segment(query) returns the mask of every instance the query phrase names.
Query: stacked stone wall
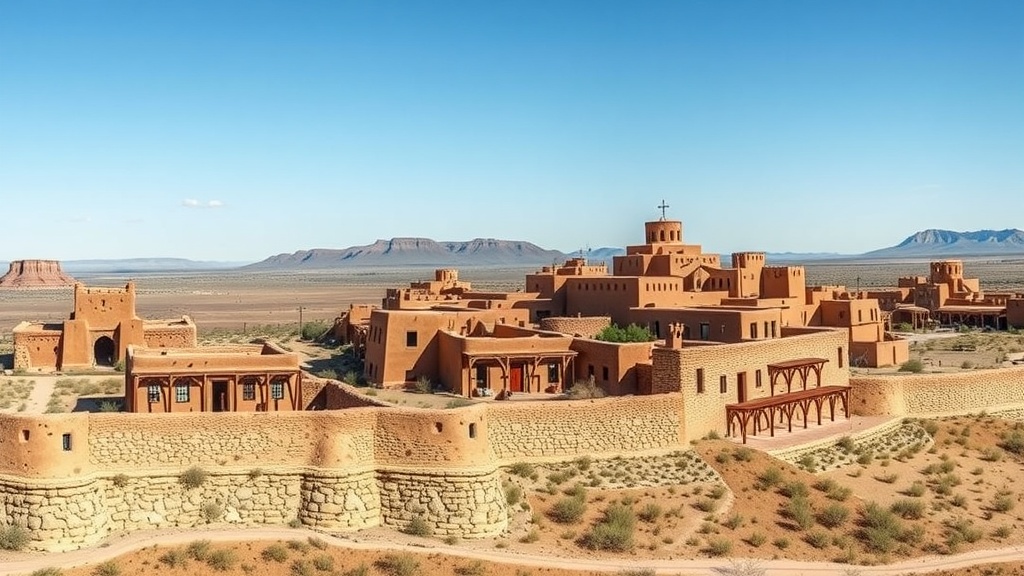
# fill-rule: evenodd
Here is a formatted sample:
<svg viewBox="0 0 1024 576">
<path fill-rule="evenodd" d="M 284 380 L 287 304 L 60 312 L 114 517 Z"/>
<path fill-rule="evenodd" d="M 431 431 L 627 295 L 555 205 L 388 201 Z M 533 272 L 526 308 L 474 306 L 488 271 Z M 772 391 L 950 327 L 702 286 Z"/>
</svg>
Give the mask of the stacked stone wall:
<svg viewBox="0 0 1024 576">
<path fill-rule="evenodd" d="M 488 432 L 494 457 L 505 463 L 523 460 L 563 459 L 587 455 L 608 455 L 623 452 L 642 452 L 662 449 L 677 448 L 681 445 L 682 415 L 681 398 L 678 393 L 624 398 L 605 398 L 589 400 L 551 402 L 492 404 L 487 407 Z"/>
<path fill-rule="evenodd" d="M 990 410 L 994 407 L 1024 403 L 1024 368 L 989 369 L 948 373 L 916 374 L 871 377 L 859 376 L 851 379 L 852 391 L 852 407 L 855 413 L 865 415 L 921 415 L 960 414 Z"/>
<path fill-rule="evenodd" d="M 472 538 L 485 537 L 499 533 L 507 527 L 507 503 L 500 481 L 500 473 L 495 469 L 480 472 L 452 470 L 437 474 L 428 474 L 418 470 L 396 470 L 380 472 L 381 525 L 399 529 L 407 527 L 416 517 L 425 518 L 432 527 L 434 536 L 444 536 L 449 535 Z"/>
<path fill-rule="evenodd" d="M 542 330 L 557 332 L 564 334 L 574 335 L 586 338 L 592 338 L 605 328 L 611 324 L 611 317 L 607 316 L 589 316 L 585 317 L 552 317 L 541 319 L 539 323 Z"/>
</svg>

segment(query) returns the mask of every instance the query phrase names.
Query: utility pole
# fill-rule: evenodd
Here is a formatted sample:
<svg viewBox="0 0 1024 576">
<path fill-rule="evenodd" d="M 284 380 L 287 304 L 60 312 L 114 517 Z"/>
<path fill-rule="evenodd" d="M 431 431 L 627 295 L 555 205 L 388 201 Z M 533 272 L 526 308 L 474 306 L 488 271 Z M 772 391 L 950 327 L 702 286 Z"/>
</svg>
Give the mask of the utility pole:
<svg viewBox="0 0 1024 576">
<path fill-rule="evenodd" d="M 301 340 L 302 338 L 303 316 L 302 317 L 303 311 L 303 306 L 300 305 L 298 308 L 299 317 L 298 334 L 298 339 Z"/>
</svg>

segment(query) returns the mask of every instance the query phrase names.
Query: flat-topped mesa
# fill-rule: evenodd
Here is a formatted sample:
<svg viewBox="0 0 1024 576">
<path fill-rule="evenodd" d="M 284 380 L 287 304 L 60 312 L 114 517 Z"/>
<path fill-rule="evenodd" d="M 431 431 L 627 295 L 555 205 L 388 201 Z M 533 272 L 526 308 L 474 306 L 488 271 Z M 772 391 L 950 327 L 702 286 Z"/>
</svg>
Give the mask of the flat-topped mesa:
<svg viewBox="0 0 1024 576">
<path fill-rule="evenodd" d="M 75 285 L 75 279 L 63 272 L 59 261 L 53 260 L 17 260 L 10 263 L 8 272 L 0 278 L 0 288 L 54 288 L 69 287 Z"/>
</svg>

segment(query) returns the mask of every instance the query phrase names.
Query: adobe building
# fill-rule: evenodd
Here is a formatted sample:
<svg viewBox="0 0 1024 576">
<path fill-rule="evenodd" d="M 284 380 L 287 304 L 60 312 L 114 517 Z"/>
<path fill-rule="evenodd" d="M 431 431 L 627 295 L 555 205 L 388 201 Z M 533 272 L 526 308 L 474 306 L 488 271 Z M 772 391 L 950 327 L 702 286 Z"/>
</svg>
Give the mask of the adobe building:
<svg viewBox="0 0 1024 576">
<path fill-rule="evenodd" d="M 272 412 L 303 410 L 303 405 L 300 363 L 298 355 L 269 343 L 258 345 L 247 345 L 192 348 L 152 348 L 129 346 L 126 357 L 125 384 L 125 409 L 129 412 Z"/>
<path fill-rule="evenodd" d="M 867 296 L 878 299 L 883 310 L 889 313 L 891 324 L 909 324 L 912 328 L 917 329 L 938 325 L 961 325 L 992 328 L 1002 330 L 1012 327 L 1024 327 L 1024 294 L 1004 293 L 986 293 L 981 289 L 979 278 L 964 278 L 963 262 L 959 260 L 932 261 L 929 265 L 929 276 L 907 276 L 898 279 L 896 288 L 868 291 Z"/>
<path fill-rule="evenodd" d="M 134 283 L 129 281 L 124 288 L 106 288 L 86 287 L 80 283 L 75 283 L 73 310 L 69 319 L 60 324 L 22 322 L 14 328 L 14 369 L 53 369 L 62 370 L 100 366 L 113 366 L 126 357 L 127 348 L 132 345 L 156 348 L 168 347 L 187 348 L 197 346 L 196 327 L 187 315 L 178 320 L 142 320 L 135 312 L 136 296 Z"/>
</svg>

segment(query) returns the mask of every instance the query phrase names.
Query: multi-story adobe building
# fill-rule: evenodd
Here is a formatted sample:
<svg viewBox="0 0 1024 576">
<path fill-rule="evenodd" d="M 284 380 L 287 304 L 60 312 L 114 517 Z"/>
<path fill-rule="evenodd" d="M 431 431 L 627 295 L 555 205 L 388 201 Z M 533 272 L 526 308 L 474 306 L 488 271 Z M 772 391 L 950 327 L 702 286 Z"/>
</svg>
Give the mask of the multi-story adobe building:
<svg viewBox="0 0 1024 576">
<path fill-rule="evenodd" d="M 1024 293 L 987 293 L 981 289 L 979 278 L 964 278 L 963 262 L 958 260 L 931 261 L 929 276 L 908 276 L 899 278 L 895 288 L 865 291 L 865 296 L 878 300 L 883 311 L 889 313 L 892 324 L 906 324 L 915 329 L 924 328 L 934 324 L 985 327 L 1003 330 L 1009 327 L 1024 328 Z"/>
<path fill-rule="evenodd" d="M 611 394 L 650 393 L 660 386 L 652 381 L 653 343 L 617 344 L 598 341 L 592 337 L 609 323 L 646 325 L 659 341 L 668 337 L 669 325 L 680 329 L 678 341 L 700 346 L 778 341 L 806 327 L 841 328 L 848 342 L 829 355 L 837 365 L 888 366 L 908 360 L 908 343 L 885 332 L 878 301 L 860 297 L 841 286 L 807 287 L 802 266 L 767 267 L 763 252 L 733 253 L 731 268 L 721 268 L 719 255 L 704 253 L 702 246 L 683 243 L 682 222 L 663 219 L 645 223 L 645 244 L 628 247 L 625 255 L 614 258 L 611 275 L 605 265 L 593 265 L 578 257 L 526 276 L 525 291 L 510 293 L 478 293 L 453 270 L 437 270 L 434 281 L 413 283 L 409 288 L 388 290 L 380 309 L 372 309 L 365 319 L 365 379 L 381 386 L 402 386 L 423 377 L 447 389 L 466 395 L 559 390 L 577 380 L 592 378 Z"/>
</svg>

